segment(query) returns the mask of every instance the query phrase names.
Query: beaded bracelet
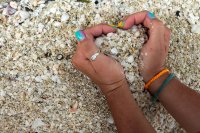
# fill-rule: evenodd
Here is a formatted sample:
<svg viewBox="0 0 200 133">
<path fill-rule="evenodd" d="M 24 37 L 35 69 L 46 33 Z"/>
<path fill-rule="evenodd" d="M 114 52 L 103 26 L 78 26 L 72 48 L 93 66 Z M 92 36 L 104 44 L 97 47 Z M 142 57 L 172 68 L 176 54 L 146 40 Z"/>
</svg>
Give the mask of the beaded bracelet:
<svg viewBox="0 0 200 133">
<path fill-rule="evenodd" d="M 166 86 L 171 80 L 172 79 L 174 78 L 174 74 L 172 72 L 163 82 L 156 93 L 153 95 L 152 99 L 153 103 L 157 101 L 155 100 L 157 100 L 159 95 Z"/>
<path fill-rule="evenodd" d="M 145 84 L 144 89 L 148 89 L 151 83 L 160 77 L 164 74 L 170 71 L 167 69 L 165 69 L 163 70 L 156 75 Z"/>
</svg>

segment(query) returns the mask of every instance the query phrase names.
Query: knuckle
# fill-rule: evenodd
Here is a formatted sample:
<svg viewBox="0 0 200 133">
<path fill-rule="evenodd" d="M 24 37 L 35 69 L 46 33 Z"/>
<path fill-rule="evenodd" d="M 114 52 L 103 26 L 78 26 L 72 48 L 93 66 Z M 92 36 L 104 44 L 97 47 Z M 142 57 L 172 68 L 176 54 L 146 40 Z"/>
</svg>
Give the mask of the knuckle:
<svg viewBox="0 0 200 133">
<path fill-rule="evenodd" d="M 75 54 L 72 58 L 72 63 L 75 68 L 78 68 L 80 64 L 78 63 L 80 63 L 79 59 Z"/>
<path fill-rule="evenodd" d="M 164 26 L 164 23 L 162 21 L 158 20 L 156 20 L 155 23 L 157 26 Z"/>
<path fill-rule="evenodd" d="M 156 18 L 157 19 L 152 20 L 153 24 L 156 26 L 163 26 L 164 24 L 162 21 Z"/>
<path fill-rule="evenodd" d="M 172 36 L 171 35 L 171 30 L 170 29 L 166 27 L 166 33 L 165 33 L 167 36 L 168 37 Z"/>
<path fill-rule="evenodd" d="M 145 12 L 146 14 L 150 11 L 147 10 L 144 10 L 141 12 Z"/>
</svg>

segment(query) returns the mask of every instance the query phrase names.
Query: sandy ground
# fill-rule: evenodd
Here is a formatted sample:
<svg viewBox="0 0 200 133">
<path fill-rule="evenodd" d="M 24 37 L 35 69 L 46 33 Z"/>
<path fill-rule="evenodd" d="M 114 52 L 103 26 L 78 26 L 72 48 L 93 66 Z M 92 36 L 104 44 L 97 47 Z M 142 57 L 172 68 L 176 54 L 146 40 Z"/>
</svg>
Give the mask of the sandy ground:
<svg viewBox="0 0 200 133">
<path fill-rule="evenodd" d="M 154 12 L 158 18 L 164 21 L 172 31 L 169 54 L 167 61 L 167 67 L 184 83 L 196 90 L 200 91 L 200 35 L 198 31 L 191 31 L 192 27 L 198 30 L 200 22 L 200 0 L 189 1 L 185 0 L 181 1 L 165 0 L 160 1 L 132 0 L 100 0 L 96 2 L 93 0 L 89 3 L 85 3 L 67 0 L 62 1 L 60 0 L 46 2 L 41 0 L 22 0 L 17 3 L 17 8 L 13 15 L 7 16 L 4 11 L 6 6 L 5 1 L 1 1 L 0 8 L 0 132 L 81 132 L 96 132 L 100 133 L 111 132 L 117 132 L 104 97 L 99 90 L 91 80 L 75 69 L 71 63 L 71 59 L 76 47 L 76 40 L 73 33 L 77 30 L 103 22 L 114 24 L 118 22 L 124 17 L 129 14 L 143 10 L 149 10 Z M 177 132 L 179 133 L 184 131 L 158 102 L 153 108 L 150 101 L 151 97 L 148 93 L 143 93 L 143 84 L 142 79 L 139 74 L 137 65 L 139 50 L 144 42 L 145 36 L 142 26 L 140 26 L 127 32 L 119 30 L 117 33 L 102 37 L 97 42 L 100 48 L 115 58 L 123 65 L 133 96 L 149 121 L 158 133 Z M 115 48 L 118 52 L 118 55 L 113 54 L 111 49 Z M 131 47 L 132 51 L 127 50 Z"/>
</svg>

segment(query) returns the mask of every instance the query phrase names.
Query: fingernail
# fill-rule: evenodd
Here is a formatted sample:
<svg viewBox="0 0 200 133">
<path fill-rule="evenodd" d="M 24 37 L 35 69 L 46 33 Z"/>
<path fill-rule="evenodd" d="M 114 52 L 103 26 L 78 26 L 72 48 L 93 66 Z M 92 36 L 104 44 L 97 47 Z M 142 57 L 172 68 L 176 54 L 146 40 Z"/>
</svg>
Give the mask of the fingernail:
<svg viewBox="0 0 200 133">
<path fill-rule="evenodd" d="M 76 37 L 78 41 L 82 41 L 83 40 L 86 38 L 85 33 L 82 31 L 80 30 L 75 32 L 75 37 Z"/>
<path fill-rule="evenodd" d="M 122 28 L 124 27 L 125 23 L 126 22 L 122 21 L 118 23 L 117 27 Z"/>
<path fill-rule="evenodd" d="M 117 27 L 117 26 L 112 24 L 108 24 L 110 27 L 111 25 L 111 27 L 116 29 Z"/>
<path fill-rule="evenodd" d="M 149 14 L 147 14 L 150 19 L 152 19 L 156 18 L 154 13 L 150 12 L 147 13 Z"/>
</svg>

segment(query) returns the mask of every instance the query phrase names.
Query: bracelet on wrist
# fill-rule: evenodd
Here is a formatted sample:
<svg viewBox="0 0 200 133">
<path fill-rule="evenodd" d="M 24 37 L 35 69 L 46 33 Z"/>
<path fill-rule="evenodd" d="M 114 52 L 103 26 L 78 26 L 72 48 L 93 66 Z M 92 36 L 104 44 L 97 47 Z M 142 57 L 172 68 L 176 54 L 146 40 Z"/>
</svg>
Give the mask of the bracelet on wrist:
<svg viewBox="0 0 200 133">
<path fill-rule="evenodd" d="M 167 69 L 163 69 L 162 71 L 157 74 L 152 78 L 145 84 L 144 89 L 147 90 L 152 83 L 159 78 L 164 74 L 170 71 Z"/>
<path fill-rule="evenodd" d="M 154 104 L 157 100 L 159 95 L 167 85 L 174 77 L 174 75 L 172 72 L 162 83 L 159 88 L 157 92 L 153 95 L 152 100 L 152 101 Z"/>
</svg>

